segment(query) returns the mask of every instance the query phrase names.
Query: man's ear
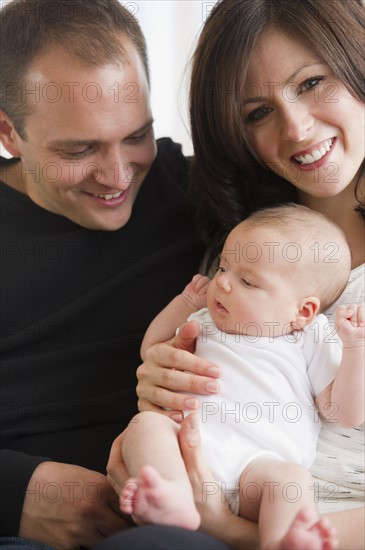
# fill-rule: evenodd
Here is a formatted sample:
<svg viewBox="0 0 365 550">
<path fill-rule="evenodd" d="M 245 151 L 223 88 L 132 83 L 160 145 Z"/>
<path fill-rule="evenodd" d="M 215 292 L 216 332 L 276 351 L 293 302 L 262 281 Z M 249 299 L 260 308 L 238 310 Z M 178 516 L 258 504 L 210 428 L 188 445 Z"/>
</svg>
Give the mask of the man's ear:
<svg viewBox="0 0 365 550">
<path fill-rule="evenodd" d="M 319 311 L 320 305 L 320 301 L 317 297 L 313 296 L 309 296 L 302 299 L 300 302 L 295 321 L 296 328 L 303 329 L 306 325 L 310 324 Z"/>
<path fill-rule="evenodd" d="M 17 133 L 11 120 L 4 111 L 0 109 L 0 140 L 2 144 L 5 148 L 12 156 L 16 157 L 20 157 L 21 153 L 19 147 L 19 141 L 20 139 Z"/>
</svg>

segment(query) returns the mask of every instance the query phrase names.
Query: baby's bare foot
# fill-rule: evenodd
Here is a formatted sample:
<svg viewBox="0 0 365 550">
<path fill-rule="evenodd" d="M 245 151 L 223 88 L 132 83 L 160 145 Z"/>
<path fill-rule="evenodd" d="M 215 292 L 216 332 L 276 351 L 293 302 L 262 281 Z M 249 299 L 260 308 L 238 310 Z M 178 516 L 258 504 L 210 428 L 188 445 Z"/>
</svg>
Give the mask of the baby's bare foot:
<svg viewBox="0 0 365 550">
<path fill-rule="evenodd" d="M 194 530 L 198 529 L 200 522 L 200 516 L 195 506 L 192 495 L 188 495 L 183 489 L 174 482 L 163 479 L 153 467 L 145 466 L 141 469 L 139 478 L 133 478 L 129 479 L 121 493 L 120 498 L 120 505 L 121 509 L 124 513 L 131 514 L 136 523 L 146 523 L 172 525 L 189 529 Z"/>
<path fill-rule="evenodd" d="M 311 510 L 303 509 L 297 515 L 284 538 L 281 540 L 280 550 L 336 550 L 338 543 L 335 530 L 327 519 L 318 519 Z"/>
</svg>

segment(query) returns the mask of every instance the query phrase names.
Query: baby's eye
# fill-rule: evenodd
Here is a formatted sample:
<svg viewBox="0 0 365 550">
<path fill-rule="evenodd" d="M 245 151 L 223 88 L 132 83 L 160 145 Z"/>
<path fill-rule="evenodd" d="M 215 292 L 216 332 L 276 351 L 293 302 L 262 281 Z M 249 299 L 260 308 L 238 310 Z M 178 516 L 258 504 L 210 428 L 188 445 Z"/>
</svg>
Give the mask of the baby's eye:
<svg viewBox="0 0 365 550">
<path fill-rule="evenodd" d="M 241 281 L 245 287 L 250 288 L 254 288 L 257 286 L 255 285 L 246 279 L 244 278 L 242 278 Z"/>
<path fill-rule="evenodd" d="M 220 265 L 219 267 L 218 265 L 217 272 L 218 274 L 219 272 L 223 273 L 227 271 L 225 267 Z"/>
</svg>

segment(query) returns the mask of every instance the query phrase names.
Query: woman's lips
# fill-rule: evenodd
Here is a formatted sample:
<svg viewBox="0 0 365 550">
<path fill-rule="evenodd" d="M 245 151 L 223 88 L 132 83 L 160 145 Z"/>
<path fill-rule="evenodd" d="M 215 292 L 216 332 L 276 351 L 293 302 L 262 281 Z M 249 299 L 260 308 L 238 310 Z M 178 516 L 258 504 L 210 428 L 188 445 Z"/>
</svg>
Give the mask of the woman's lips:
<svg viewBox="0 0 365 550">
<path fill-rule="evenodd" d="M 334 148 L 335 144 L 336 138 L 331 138 L 319 143 L 310 148 L 299 152 L 294 155 L 292 155 L 291 159 L 300 169 L 304 171 L 311 170 L 322 167 L 326 163 Z"/>
</svg>

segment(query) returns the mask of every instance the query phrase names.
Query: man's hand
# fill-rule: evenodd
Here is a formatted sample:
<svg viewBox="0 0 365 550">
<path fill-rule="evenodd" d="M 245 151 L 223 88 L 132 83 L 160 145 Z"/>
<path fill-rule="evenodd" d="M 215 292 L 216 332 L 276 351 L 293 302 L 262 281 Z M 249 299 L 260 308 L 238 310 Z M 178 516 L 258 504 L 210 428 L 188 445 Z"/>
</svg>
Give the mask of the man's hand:
<svg viewBox="0 0 365 550">
<path fill-rule="evenodd" d="M 78 466 L 48 461 L 40 464 L 34 472 L 29 482 L 24 502 L 20 526 L 19 536 L 43 542 L 59 550 L 64 549 L 77 549 L 81 546 L 86 547 L 91 547 L 104 538 L 129 526 L 119 509 L 118 497 L 105 476 L 97 472 Z"/>
<path fill-rule="evenodd" d="M 163 413 L 178 421 L 182 421 L 183 417 L 181 410 L 194 410 L 198 408 L 199 402 L 190 395 L 185 395 L 190 393 L 207 395 L 219 393 L 219 383 L 215 380 L 221 376 L 220 368 L 215 364 L 199 358 L 193 355 L 196 339 L 199 333 L 199 325 L 194 320 L 182 325 L 177 336 L 168 342 L 151 346 L 146 353 L 146 360 L 137 370 L 138 386 L 137 384 L 138 406 L 140 411 L 150 410 Z"/>
</svg>

